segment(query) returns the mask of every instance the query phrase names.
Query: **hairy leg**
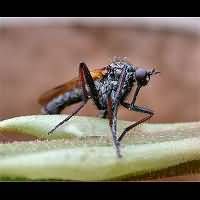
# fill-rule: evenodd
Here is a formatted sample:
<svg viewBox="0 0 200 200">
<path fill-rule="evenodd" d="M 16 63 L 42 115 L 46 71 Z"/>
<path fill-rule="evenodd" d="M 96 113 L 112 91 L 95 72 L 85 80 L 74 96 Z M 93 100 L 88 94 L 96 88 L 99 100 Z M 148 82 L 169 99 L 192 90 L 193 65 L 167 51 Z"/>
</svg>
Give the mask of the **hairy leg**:
<svg viewBox="0 0 200 200">
<path fill-rule="evenodd" d="M 117 135 L 116 124 L 115 126 L 117 119 L 117 112 L 113 112 L 112 105 L 113 105 L 112 100 L 110 96 L 108 96 L 107 103 L 108 112 L 109 124 L 111 129 L 113 142 L 116 149 L 116 151 L 118 158 L 121 158 L 122 156 L 120 152 L 120 143 L 117 139 Z"/>
<path fill-rule="evenodd" d="M 111 92 L 108 96 L 107 102 L 108 116 L 109 120 L 109 124 L 111 128 L 113 142 L 116 149 L 116 151 L 118 158 L 121 158 L 122 156 L 120 152 L 120 143 L 117 139 L 117 113 L 120 101 L 121 94 L 122 88 L 123 88 L 126 75 L 126 67 L 124 67 L 120 76 L 119 83 L 118 87 L 116 92 L 114 101 L 112 103 Z"/>
</svg>

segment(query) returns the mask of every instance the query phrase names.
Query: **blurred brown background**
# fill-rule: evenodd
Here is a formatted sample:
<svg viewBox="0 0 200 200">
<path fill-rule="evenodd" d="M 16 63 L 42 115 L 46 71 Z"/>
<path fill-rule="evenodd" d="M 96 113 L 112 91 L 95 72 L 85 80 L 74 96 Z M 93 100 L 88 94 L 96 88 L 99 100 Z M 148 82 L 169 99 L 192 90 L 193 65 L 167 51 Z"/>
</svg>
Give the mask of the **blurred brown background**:
<svg viewBox="0 0 200 200">
<path fill-rule="evenodd" d="M 86 62 L 91 69 L 109 64 L 114 56 L 126 56 L 130 62 L 137 66 L 144 66 L 147 68 L 155 67 L 161 71 L 161 75 L 153 78 L 148 86 L 142 89 L 137 101 L 137 105 L 145 105 L 154 110 L 156 114 L 151 120 L 151 122 L 167 122 L 196 121 L 200 119 L 200 110 L 199 105 L 200 95 L 199 91 L 200 79 L 200 37 L 198 31 L 190 31 L 191 27 L 187 29 L 182 29 L 178 26 L 170 26 L 170 21 L 174 23 L 180 24 L 188 19 L 170 19 L 168 24 L 165 27 L 164 18 L 155 27 L 155 19 L 147 20 L 148 23 L 140 23 L 140 20 L 133 19 L 104 19 L 99 23 L 92 18 L 88 18 L 84 20 L 77 19 L 73 21 L 71 18 L 62 19 L 62 23 L 58 23 L 59 17 L 55 23 L 41 23 L 42 19 L 36 19 L 32 24 L 30 19 L 18 19 L 17 23 L 6 23 L 13 20 L 4 20 L 0 28 L 0 88 L 1 94 L 0 115 L 1 119 L 15 116 L 24 115 L 40 114 L 40 106 L 37 102 L 38 96 L 46 90 L 56 86 L 61 83 L 65 82 L 78 75 L 78 65 L 80 61 Z M 132 120 L 137 120 L 140 114 L 133 113 L 122 108 L 120 108 L 119 119 Z M 97 111 L 93 105 L 89 103 L 78 115 L 96 115 Z M 77 105 L 67 108 L 64 112 L 69 113 Z M 47 19 L 47 22 L 51 21 L 53 19 Z M 197 22 L 198 18 L 192 19 Z"/>
<path fill-rule="evenodd" d="M 3 119 L 23 115 L 40 114 L 41 107 L 37 102 L 38 97 L 45 91 L 69 80 L 78 74 L 78 66 L 80 61 L 86 62 L 90 69 L 105 66 L 109 64 L 114 56 L 125 56 L 133 64 L 137 66 L 144 66 L 148 68 L 156 67 L 157 70 L 161 71 L 161 75 L 156 77 L 152 78 L 149 85 L 142 89 L 137 100 L 137 105 L 144 105 L 154 110 L 156 114 L 149 122 L 175 122 L 200 121 L 200 94 L 199 90 L 200 84 L 200 18 L 102 18 L 98 19 L 94 18 L 59 18 L 55 19 L 49 18 L 26 19 L 4 18 L 0 18 L 0 97 L 1 101 L 0 106 L 0 118 Z M 141 114 L 131 112 L 121 107 L 119 114 L 119 119 L 130 120 L 138 120 Z M 98 112 L 92 104 L 88 103 L 86 107 L 78 115 L 95 116 Z M 199 180 L 199 176 L 172 178 L 165 180 Z M 77 105 L 64 109 L 65 113 L 70 113 Z"/>
</svg>

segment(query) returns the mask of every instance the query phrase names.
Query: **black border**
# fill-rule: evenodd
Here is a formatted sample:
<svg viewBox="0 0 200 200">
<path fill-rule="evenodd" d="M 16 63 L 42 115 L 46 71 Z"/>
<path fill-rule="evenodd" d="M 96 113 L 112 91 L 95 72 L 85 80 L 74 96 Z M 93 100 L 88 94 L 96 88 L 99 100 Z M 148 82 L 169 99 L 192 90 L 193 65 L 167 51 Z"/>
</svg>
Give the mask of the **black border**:
<svg viewBox="0 0 200 200">
<path fill-rule="evenodd" d="M 45 1 L 13 2 L 6 5 L 6 1 L 2 2 L 1 16 L 7 17 L 11 16 L 16 17 L 40 17 L 44 16 L 49 17 L 104 17 L 152 17 L 169 17 L 184 16 L 182 17 L 190 16 L 197 17 L 199 13 L 198 4 L 193 2 L 175 1 L 124 1 L 119 1 L 58 1 Z"/>
<path fill-rule="evenodd" d="M 112 198 L 116 197 L 126 199 L 128 195 L 132 199 L 136 199 L 138 196 L 140 200 L 141 198 L 147 195 L 148 200 L 152 195 L 152 197 L 162 199 L 166 198 L 175 199 L 176 193 L 179 200 L 182 196 L 191 199 L 196 192 L 199 193 L 200 183 L 198 182 L 1 182 L 0 187 L 1 195 L 5 195 L 7 197 L 11 195 L 16 199 L 16 195 L 20 195 L 22 197 L 31 197 L 35 198 L 44 197 L 46 200 L 52 197 L 56 197 L 57 200 L 60 195 L 67 199 L 68 197 L 72 195 L 73 199 L 80 196 L 81 200 L 85 197 L 89 198 L 89 197 L 104 199 Z"/>
</svg>

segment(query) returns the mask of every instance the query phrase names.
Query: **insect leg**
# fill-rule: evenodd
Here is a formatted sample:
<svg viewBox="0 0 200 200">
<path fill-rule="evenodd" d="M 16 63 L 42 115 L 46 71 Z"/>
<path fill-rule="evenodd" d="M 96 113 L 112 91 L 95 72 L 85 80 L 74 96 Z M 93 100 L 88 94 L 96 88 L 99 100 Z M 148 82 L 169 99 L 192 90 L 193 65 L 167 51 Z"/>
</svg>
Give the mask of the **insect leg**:
<svg viewBox="0 0 200 200">
<path fill-rule="evenodd" d="M 107 102 L 108 116 L 109 120 L 109 124 L 111 128 L 113 142 L 115 146 L 117 155 L 120 159 L 122 156 L 120 152 L 120 143 L 117 138 L 117 113 L 119 105 L 121 93 L 124 83 L 126 75 L 126 67 L 124 67 L 120 76 L 119 83 L 118 87 L 116 92 L 114 101 L 112 103 L 111 92 L 108 96 Z"/>
<path fill-rule="evenodd" d="M 83 94 L 82 99 L 83 97 L 83 100 L 80 106 L 66 118 L 55 126 L 55 127 L 48 132 L 48 134 L 50 134 L 54 132 L 57 128 L 67 121 L 73 116 L 81 110 L 87 102 L 89 98 L 88 95 L 88 93 L 86 89 L 85 76 L 87 76 L 83 70 L 85 64 L 84 63 L 80 63 L 79 68 L 79 80 L 82 88 Z"/>
<path fill-rule="evenodd" d="M 86 83 L 90 90 L 90 95 L 92 99 L 93 99 L 95 104 L 97 107 L 97 108 L 101 110 L 101 105 L 99 101 L 99 98 L 98 93 L 96 87 L 94 83 L 94 81 L 86 64 L 82 62 L 82 64 L 81 62 L 79 68 L 82 72 L 82 75 L 84 75 L 85 81 L 84 86 L 85 84 Z M 85 89 L 86 91 L 86 88 Z"/>
<path fill-rule="evenodd" d="M 114 113 L 112 109 L 113 105 L 112 100 L 109 94 L 107 101 L 108 116 L 109 120 L 109 124 L 111 129 L 113 142 L 116 149 L 116 151 L 118 158 L 121 158 L 122 156 L 120 152 L 120 143 L 117 139 L 116 120 L 117 122 L 117 114 L 116 110 Z"/>
<path fill-rule="evenodd" d="M 128 131 L 140 124 L 150 119 L 154 114 L 155 113 L 151 110 L 140 106 L 137 106 L 133 104 L 129 104 L 125 102 L 121 102 L 122 105 L 126 108 L 130 110 L 143 113 L 147 114 L 149 115 L 145 117 L 131 125 L 126 128 L 125 129 L 118 139 L 118 141 L 121 141 L 122 139 Z"/>
<path fill-rule="evenodd" d="M 67 121 L 73 116 L 81 110 L 81 108 L 83 108 L 86 103 L 87 102 L 82 102 L 80 106 L 73 112 L 70 114 L 72 115 L 70 115 L 62 121 L 56 125 L 53 129 L 52 129 L 47 133 L 49 134 L 53 133 L 57 128 Z"/>
</svg>

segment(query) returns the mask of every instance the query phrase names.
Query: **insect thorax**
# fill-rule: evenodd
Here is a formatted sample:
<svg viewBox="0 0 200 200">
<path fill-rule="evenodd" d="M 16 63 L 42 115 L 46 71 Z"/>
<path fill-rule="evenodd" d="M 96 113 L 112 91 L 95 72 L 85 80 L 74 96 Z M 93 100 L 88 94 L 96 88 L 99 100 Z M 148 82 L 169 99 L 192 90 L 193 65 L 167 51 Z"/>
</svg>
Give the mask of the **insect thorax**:
<svg viewBox="0 0 200 200">
<path fill-rule="evenodd" d="M 130 92 L 133 86 L 135 71 L 135 67 L 132 65 L 126 62 L 122 61 L 114 61 L 114 62 L 107 66 L 107 72 L 104 77 L 100 80 L 95 82 L 95 84 L 99 93 L 100 102 L 102 106 L 103 109 L 106 109 L 107 106 L 106 105 L 108 95 L 111 95 L 112 101 L 113 103 L 115 100 L 115 98 L 118 86 L 119 86 L 119 82 L 120 76 L 122 73 L 123 68 L 126 67 L 125 76 L 125 81 L 122 88 L 120 97 L 120 101 L 122 101 Z"/>
</svg>

